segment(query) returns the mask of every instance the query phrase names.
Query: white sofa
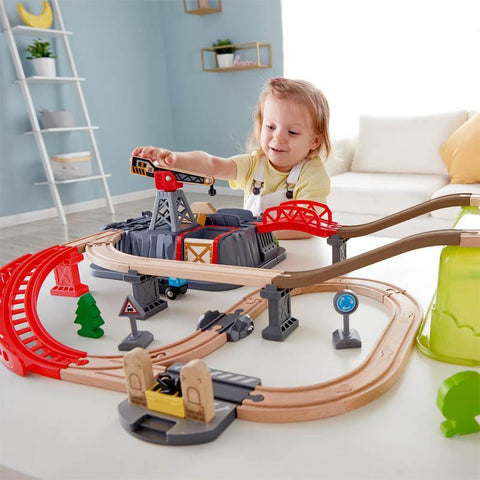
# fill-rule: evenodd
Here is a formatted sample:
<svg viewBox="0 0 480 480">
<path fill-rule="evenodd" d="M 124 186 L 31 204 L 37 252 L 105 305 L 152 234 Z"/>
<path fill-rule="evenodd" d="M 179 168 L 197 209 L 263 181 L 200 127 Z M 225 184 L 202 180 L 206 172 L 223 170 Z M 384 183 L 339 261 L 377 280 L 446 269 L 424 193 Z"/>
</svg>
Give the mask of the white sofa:
<svg viewBox="0 0 480 480">
<path fill-rule="evenodd" d="M 361 117 L 358 137 L 334 141 L 332 152 L 325 165 L 331 178 L 331 191 L 327 202 L 333 213 L 333 219 L 344 226 L 369 222 L 433 198 L 454 193 L 480 193 L 480 183 L 470 184 L 451 184 L 447 170 L 440 156 L 439 147 L 453 132 L 474 114 L 465 110 L 455 112 L 419 117 Z M 445 208 L 403 223 L 377 233 L 377 235 L 399 237 L 425 231 L 452 227 L 460 208 Z"/>
</svg>

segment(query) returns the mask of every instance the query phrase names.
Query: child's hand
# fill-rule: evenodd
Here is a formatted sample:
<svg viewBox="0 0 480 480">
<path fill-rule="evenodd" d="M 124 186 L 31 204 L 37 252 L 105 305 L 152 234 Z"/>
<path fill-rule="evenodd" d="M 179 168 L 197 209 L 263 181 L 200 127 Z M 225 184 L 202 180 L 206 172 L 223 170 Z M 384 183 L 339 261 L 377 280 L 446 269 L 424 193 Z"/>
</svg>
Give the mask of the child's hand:
<svg viewBox="0 0 480 480">
<path fill-rule="evenodd" d="M 165 166 L 169 166 L 173 165 L 176 161 L 176 157 L 175 153 L 169 150 L 150 146 L 141 146 L 135 148 L 132 153 L 132 156 L 137 156 L 143 158 L 150 159 L 155 165 L 160 167 Z"/>
</svg>

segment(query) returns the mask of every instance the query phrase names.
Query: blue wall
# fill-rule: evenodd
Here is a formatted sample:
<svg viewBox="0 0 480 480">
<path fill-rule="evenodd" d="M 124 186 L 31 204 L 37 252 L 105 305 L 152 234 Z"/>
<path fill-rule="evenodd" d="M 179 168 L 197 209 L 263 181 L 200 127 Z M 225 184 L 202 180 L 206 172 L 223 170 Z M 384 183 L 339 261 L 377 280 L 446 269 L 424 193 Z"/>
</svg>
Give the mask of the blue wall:
<svg viewBox="0 0 480 480">
<path fill-rule="evenodd" d="M 203 149 L 219 155 L 229 155 L 243 151 L 246 137 L 252 126 L 251 113 L 265 80 L 271 77 L 280 76 L 283 70 L 282 42 L 280 0 L 225 0 L 222 13 L 202 16 L 184 14 L 181 1 L 166 2 L 163 12 L 163 27 L 168 66 L 168 73 L 172 103 L 173 122 L 175 139 L 178 145 L 186 149 Z M 271 43 L 273 47 L 273 69 L 240 71 L 236 72 L 205 72 L 201 71 L 201 60 L 200 49 L 211 45 L 218 38 L 229 38 L 235 43 L 245 43 L 256 41 Z M 235 53 L 244 56 L 250 52 L 240 50 Z"/>
<path fill-rule="evenodd" d="M 86 1 L 60 0 L 65 27 L 73 33 L 70 40 L 79 75 L 86 78 L 83 87 L 92 123 L 100 126 L 96 136 L 105 171 L 114 174 L 108 181 L 113 195 L 151 188 L 144 178 L 129 175 L 127 160 L 133 147 L 142 144 L 160 145 L 179 150 L 202 149 L 225 156 L 241 152 L 251 125 L 251 112 L 263 83 L 268 78 L 281 75 L 283 70 L 280 0 L 224 0 L 222 13 L 202 16 L 184 14 L 182 0 L 92 0 Z M 45 180 L 40 157 L 33 137 L 22 133 L 31 129 L 20 88 L 13 83 L 16 77 L 4 34 L 0 46 L 0 191 L 0 217 L 54 206 L 47 186 L 33 186 L 33 182 Z M 235 42 L 263 41 L 273 44 L 273 69 L 218 73 L 202 72 L 200 49 L 209 46 L 215 39 L 229 37 Z M 73 86 L 30 86 L 36 110 L 64 108 L 73 111 L 77 124 L 84 124 Z M 44 135 L 50 155 L 89 149 L 87 135 L 83 132 Z M 59 188 L 65 205 L 101 197 L 102 193 L 99 182 L 82 182 Z M 57 75 L 70 76 L 61 40 L 53 40 L 53 48 L 58 56 Z M 21 24 L 13 0 L 4 0 L 12 25 Z M 22 3 L 33 13 L 40 13 L 42 0 L 26 0 Z M 17 36 L 20 53 L 31 38 Z M 30 71 L 29 61 L 23 60 L 27 76 Z"/>
</svg>

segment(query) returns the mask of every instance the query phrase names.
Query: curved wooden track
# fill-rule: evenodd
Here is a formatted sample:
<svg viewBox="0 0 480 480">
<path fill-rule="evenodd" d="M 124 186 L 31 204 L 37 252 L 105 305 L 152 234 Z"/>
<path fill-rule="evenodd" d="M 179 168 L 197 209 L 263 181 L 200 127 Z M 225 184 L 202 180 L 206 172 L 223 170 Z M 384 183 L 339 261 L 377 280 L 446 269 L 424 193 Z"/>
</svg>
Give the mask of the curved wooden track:
<svg viewBox="0 0 480 480">
<path fill-rule="evenodd" d="M 330 279 L 411 250 L 432 246 L 446 245 L 469 246 L 480 246 L 480 232 L 450 229 L 428 232 L 414 235 L 329 266 L 305 271 L 295 271 L 291 272 L 274 269 L 265 269 L 224 265 L 185 262 L 181 261 L 139 257 L 123 253 L 116 249 L 113 241 L 85 245 L 85 252 L 88 258 L 97 265 L 112 270 L 126 273 L 131 269 L 143 274 L 162 276 L 172 276 L 184 278 L 191 280 L 205 280 L 205 278 L 215 278 L 216 282 L 262 287 L 269 283 L 281 288 L 292 288 L 303 287 L 320 283 Z"/>
<path fill-rule="evenodd" d="M 156 373 L 165 371 L 168 366 L 178 361 L 186 362 L 196 358 L 201 358 L 215 351 L 227 342 L 226 333 L 217 333 L 218 328 L 210 330 L 202 331 L 198 330 L 181 340 L 150 351 L 149 352 Z M 125 392 L 126 388 L 123 366 L 123 355 L 107 356 L 89 356 L 85 357 L 88 363 L 81 368 L 73 364 L 61 372 L 61 379 L 118 391 Z M 234 313 L 236 309 L 240 308 L 254 319 L 267 308 L 266 300 L 261 298 L 258 290 L 243 298 L 224 313 Z"/>
<path fill-rule="evenodd" d="M 247 399 L 237 409 L 238 418 L 249 421 L 270 422 L 288 422 L 312 420 L 340 414 L 359 407 L 380 396 L 393 385 L 401 373 L 414 343 L 416 332 L 422 318 L 422 309 L 412 297 L 391 284 L 370 280 L 344 277 L 327 281 L 322 284 L 294 290 L 293 295 L 321 292 L 334 292 L 347 288 L 380 302 L 389 309 L 390 319 L 381 336 L 365 361 L 353 371 L 341 377 L 319 384 L 295 388 L 270 388 L 260 385 L 250 395 L 264 397 L 260 403 Z M 213 331 L 198 331 L 182 340 L 149 352 L 156 373 L 163 372 L 171 363 L 204 357 L 226 343 L 226 334 Z M 124 392 L 126 391 L 122 355 L 108 357 L 100 356 L 87 356 L 88 364 L 81 366 L 72 365 L 61 371 L 61 379 Z M 254 319 L 267 308 L 267 300 L 260 298 L 258 289 L 230 308 L 227 313 L 233 312 L 238 308 L 242 308 Z"/>
<path fill-rule="evenodd" d="M 284 272 L 277 277 L 273 278 L 271 282 L 279 288 L 290 288 L 301 287 L 320 283 L 330 278 L 333 278 L 409 251 L 432 246 L 443 246 L 450 245 L 466 247 L 480 246 L 480 232 L 463 230 L 448 229 L 428 232 L 414 235 L 401 239 L 386 245 L 334 264 L 326 267 L 304 271 Z"/>
<path fill-rule="evenodd" d="M 369 280 L 351 279 L 346 277 L 299 290 L 301 294 L 326 290 L 328 284 L 336 289 L 349 288 L 356 292 L 381 302 L 389 309 L 390 319 L 386 327 L 370 353 L 363 363 L 355 369 L 345 375 L 326 382 L 297 388 L 273 388 L 259 386 L 249 395 L 253 397 L 258 396 L 264 400 L 257 402 L 246 398 L 237 410 L 238 418 L 249 421 L 266 422 L 293 422 L 319 419 L 341 414 L 364 405 L 385 393 L 398 379 L 401 374 L 414 344 L 416 332 L 422 319 L 422 308 L 411 296 L 389 284 Z"/>
<path fill-rule="evenodd" d="M 281 270 L 234 266 L 230 265 L 195 263 L 184 261 L 159 259 L 155 258 L 140 257 L 124 253 L 116 249 L 113 243 L 91 244 L 85 247 L 85 252 L 88 259 L 97 265 L 111 270 L 125 273 L 131 270 L 135 270 L 140 274 L 160 276 L 170 276 L 203 281 L 207 278 L 214 278 L 217 283 L 231 283 L 248 286 L 255 286 L 260 287 L 270 283 L 275 276 L 283 273 Z"/>
<path fill-rule="evenodd" d="M 447 195 L 432 199 L 387 216 L 375 221 L 370 222 L 363 224 L 347 226 L 342 226 L 337 233 L 340 238 L 351 238 L 368 235 L 417 217 L 431 212 L 435 210 L 451 207 L 464 206 L 480 206 L 480 195 L 471 193 L 460 193 Z"/>
</svg>

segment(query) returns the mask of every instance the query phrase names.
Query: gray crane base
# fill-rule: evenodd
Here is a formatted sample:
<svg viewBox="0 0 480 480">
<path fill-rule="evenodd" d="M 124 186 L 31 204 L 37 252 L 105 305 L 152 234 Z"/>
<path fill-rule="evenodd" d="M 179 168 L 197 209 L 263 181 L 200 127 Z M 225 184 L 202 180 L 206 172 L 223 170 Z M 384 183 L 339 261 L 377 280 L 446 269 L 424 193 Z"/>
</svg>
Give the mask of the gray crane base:
<svg viewBox="0 0 480 480">
<path fill-rule="evenodd" d="M 350 329 L 348 335 L 341 329 L 337 329 L 332 333 L 333 341 L 334 345 L 336 349 L 340 349 L 361 348 L 361 340 L 358 332 L 354 329 Z"/>
<path fill-rule="evenodd" d="M 119 404 L 118 409 L 121 424 L 130 434 L 142 440 L 152 443 L 166 445 L 190 445 L 210 442 L 216 439 L 233 421 L 236 417 L 236 405 L 230 403 L 215 400 L 215 418 L 208 424 L 153 411 L 143 407 L 129 403 L 128 398 Z"/>
<path fill-rule="evenodd" d="M 118 346 L 119 351 L 129 351 L 137 347 L 146 348 L 155 339 L 152 333 L 148 331 L 138 331 L 137 335 L 129 334 Z"/>
</svg>

